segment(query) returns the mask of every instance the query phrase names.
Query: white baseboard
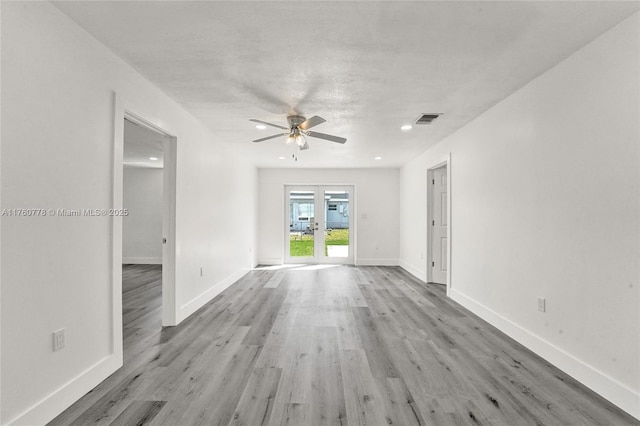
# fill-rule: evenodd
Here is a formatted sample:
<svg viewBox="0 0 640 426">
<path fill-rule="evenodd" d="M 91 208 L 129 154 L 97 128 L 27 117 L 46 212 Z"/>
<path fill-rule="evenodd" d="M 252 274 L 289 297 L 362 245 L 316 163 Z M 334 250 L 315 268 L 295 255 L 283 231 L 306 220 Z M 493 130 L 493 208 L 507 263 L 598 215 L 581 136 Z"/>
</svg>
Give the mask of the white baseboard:
<svg viewBox="0 0 640 426">
<path fill-rule="evenodd" d="M 510 320 L 452 288 L 450 292 L 450 297 L 457 302 L 552 364 L 631 415 L 640 420 L 640 394 L 595 368 L 518 325 Z"/>
<path fill-rule="evenodd" d="M 123 257 L 122 262 L 124 264 L 162 264 L 162 257 Z"/>
<path fill-rule="evenodd" d="M 122 357 L 114 354 L 105 357 L 42 399 L 19 415 L 7 422 L 7 425 L 17 426 L 22 425 L 41 425 L 49 422 L 117 370 L 122 366 Z"/>
<path fill-rule="evenodd" d="M 359 258 L 354 262 L 358 266 L 398 266 L 398 259 L 373 258 Z"/>
<path fill-rule="evenodd" d="M 372 258 L 359 258 L 355 260 L 355 265 L 362 266 L 398 266 L 398 259 Z M 265 259 L 260 259 L 258 262 L 259 265 L 281 265 L 285 263 L 283 258 L 267 258 Z"/>
<path fill-rule="evenodd" d="M 420 269 L 413 266 L 406 262 L 401 260 L 399 263 L 399 266 L 412 275 L 421 281 L 425 282 L 427 281 L 426 272 L 426 271 Z"/>
<path fill-rule="evenodd" d="M 199 309 L 231 285 L 248 273 L 250 269 L 242 269 L 239 271 L 231 275 L 218 283 L 214 285 L 204 292 L 190 301 L 180 306 L 178 310 L 177 325 Z"/>
<path fill-rule="evenodd" d="M 284 264 L 284 259 L 282 258 L 266 258 L 262 259 L 258 259 L 258 265 L 279 265 Z"/>
</svg>

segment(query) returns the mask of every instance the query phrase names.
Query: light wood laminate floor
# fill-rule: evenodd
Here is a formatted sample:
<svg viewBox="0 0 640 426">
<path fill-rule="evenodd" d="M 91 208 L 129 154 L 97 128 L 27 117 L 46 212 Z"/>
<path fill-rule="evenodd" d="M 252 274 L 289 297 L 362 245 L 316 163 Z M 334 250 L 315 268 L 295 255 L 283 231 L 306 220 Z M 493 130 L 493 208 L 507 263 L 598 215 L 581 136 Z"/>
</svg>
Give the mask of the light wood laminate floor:
<svg viewBox="0 0 640 426">
<path fill-rule="evenodd" d="M 424 285 L 398 267 L 314 267 L 252 271 L 178 326 L 161 329 L 161 273 L 159 265 L 129 265 L 124 268 L 123 296 L 125 353 L 124 366 L 54 420 L 51 425 L 306 425 L 634 425 L 638 422 L 449 299 L 440 285 Z"/>
</svg>

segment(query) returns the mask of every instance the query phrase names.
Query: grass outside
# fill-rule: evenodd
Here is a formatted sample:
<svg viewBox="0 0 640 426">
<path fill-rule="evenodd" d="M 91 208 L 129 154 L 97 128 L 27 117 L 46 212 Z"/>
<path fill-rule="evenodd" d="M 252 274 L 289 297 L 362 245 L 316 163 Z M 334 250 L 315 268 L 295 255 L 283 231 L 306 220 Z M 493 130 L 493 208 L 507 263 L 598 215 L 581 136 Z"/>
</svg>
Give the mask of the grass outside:
<svg viewBox="0 0 640 426">
<path fill-rule="evenodd" d="M 293 257 L 312 257 L 314 254 L 314 236 L 306 234 L 299 236 L 298 234 L 292 233 L 290 236 L 290 255 Z M 332 245 L 349 245 L 349 229 L 336 229 L 326 233 L 325 238 L 325 257 L 327 254 L 327 246 Z"/>
</svg>

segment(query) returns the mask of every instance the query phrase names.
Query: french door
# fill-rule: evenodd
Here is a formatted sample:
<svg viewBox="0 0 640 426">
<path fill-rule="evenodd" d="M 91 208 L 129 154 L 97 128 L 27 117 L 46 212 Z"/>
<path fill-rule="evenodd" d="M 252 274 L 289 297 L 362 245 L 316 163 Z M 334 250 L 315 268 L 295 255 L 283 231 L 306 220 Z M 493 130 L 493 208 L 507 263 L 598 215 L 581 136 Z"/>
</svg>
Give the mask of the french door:
<svg viewBox="0 0 640 426">
<path fill-rule="evenodd" d="M 354 255 L 353 244 L 353 186 L 330 186 L 285 186 L 285 259 L 287 263 L 330 263 L 353 264 Z"/>
</svg>

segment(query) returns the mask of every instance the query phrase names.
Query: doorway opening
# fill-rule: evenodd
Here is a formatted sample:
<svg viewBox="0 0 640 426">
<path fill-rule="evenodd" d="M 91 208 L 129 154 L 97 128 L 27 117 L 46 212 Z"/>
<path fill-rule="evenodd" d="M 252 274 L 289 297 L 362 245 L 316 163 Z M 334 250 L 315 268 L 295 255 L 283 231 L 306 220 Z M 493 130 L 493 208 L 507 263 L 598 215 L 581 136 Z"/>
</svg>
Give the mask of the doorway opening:
<svg viewBox="0 0 640 426">
<path fill-rule="evenodd" d="M 354 191 L 353 186 L 316 185 L 312 186 L 285 186 L 285 259 L 287 263 L 326 263 L 353 264 L 354 255 L 353 198 Z"/>
<path fill-rule="evenodd" d="M 162 324 L 162 304 L 163 264 L 165 260 L 163 254 L 164 223 L 165 219 L 163 206 L 165 199 L 165 178 L 164 168 L 165 158 L 165 146 L 171 143 L 172 137 L 125 113 L 123 128 L 123 149 L 122 174 L 123 178 L 122 255 L 122 277 L 123 349 L 126 362 L 128 349 L 146 335 L 158 332 Z"/>
<path fill-rule="evenodd" d="M 121 228 L 122 256 L 122 264 L 160 265 L 161 273 L 161 326 L 176 325 L 175 292 L 175 220 L 176 176 L 176 137 L 129 111 L 124 111 L 122 165 L 122 199 L 123 211 L 128 213 L 123 219 Z"/>
<path fill-rule="evenodd" d="M 427 170 L 427 263 L 426 267 L 427 273 L 427 282 L 445 285 L 448 293 L 451 286 L 451 208 L 450 185 L 450 162 L 448 157 Z"/>
<path fill-rule="evenodd" d="M 111 333 L 112 337 L 111 344 L 115 364 L 122 367 L 124 359 L 123 317 L 125 312 L 123 308 L 123 219 L 127 211 L 124 205 L 125 133 L 125 126 L 135 126 L 153 133 L 162 140 L 162 188 L 161 219 L 162 233 L 158 236 L 161 247 L 161 262 L 152 266 L 162 271 L 156 271 L 157 275 L 161 276 L 160 301 L 153 302 L 161 306 L 161 323 L 157 327 L 177 325 L 177 308 L 175 299 L 175 221 L 176 199 L 176 146 L 177 138 L 169 132 L 142 118 L 129 110 L 126 102 L 114 92 L 113 175 L 112 198 L 112 209 L 116 214 L 111 215 L 112 242 L 111 271 L 112 286 L 111 297 Z M 157 252 L 148 256 L 139 256 L 138 262 L 158 262 Z M 158 156 L 149 154 L 145 161 L 156 162 L 148 157 L 160 158 Z M 156 180 L 156 187 L 160 186 Z"/>
<path fill-rule="evenodd" d="M 135 264 L 162 265 L 163 210 L 162 212 L 164 181 L 164 143 L 167 136 L 143 126 L 125 117 L 124 122 L 123 183 L 123 207 L 126 214 L 123 215 L 123 264 Z"/>
</svg>

